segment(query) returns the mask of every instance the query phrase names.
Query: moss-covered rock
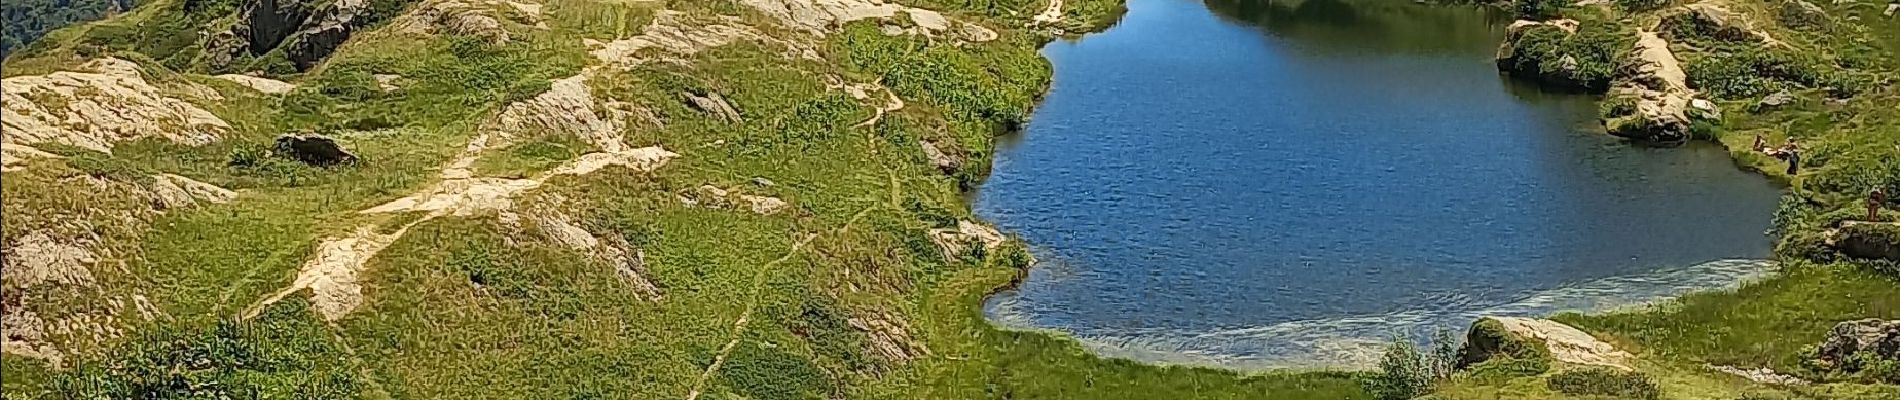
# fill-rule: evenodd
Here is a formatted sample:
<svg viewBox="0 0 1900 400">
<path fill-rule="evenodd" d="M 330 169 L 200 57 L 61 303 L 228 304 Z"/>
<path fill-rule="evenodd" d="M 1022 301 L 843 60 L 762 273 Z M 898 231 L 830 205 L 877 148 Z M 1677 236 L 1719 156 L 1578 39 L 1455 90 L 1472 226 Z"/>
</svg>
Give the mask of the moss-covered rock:
<svg viewBox="0 0 1900 400">
<path fill-rule="evenodd" d="M 1856 258 L 1882 260 L 1893 262 L 1900 262 L 1900 223 L 1877 223 L 1858 221 L 1849 221 L 1841 224 L 1829 239 L 1829 243 L 1844 255 Z"/>
<path fill-rule="evenodd" d="M 1469 369 L 1476 365 L 1492 361 L 1509 362 L 1520 367 L 1527 366 L 1539 372 L 1547 369 L 1552 356 L 1545 342 L 1539 339 L 1520 335 L 1508 328 L 1502 320 L 1495 318 L 1483 318 L 1474 323 L 1467 334 L 1466 343 L 1459 351 L 1457 366 L 1461 369 Z"/>
</svg>

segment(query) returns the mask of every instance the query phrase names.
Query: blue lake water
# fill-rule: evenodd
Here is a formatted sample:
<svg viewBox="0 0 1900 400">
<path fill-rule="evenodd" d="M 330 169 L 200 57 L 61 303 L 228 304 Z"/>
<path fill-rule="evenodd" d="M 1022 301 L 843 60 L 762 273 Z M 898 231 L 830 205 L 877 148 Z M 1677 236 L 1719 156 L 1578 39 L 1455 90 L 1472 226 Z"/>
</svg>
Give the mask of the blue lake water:
<svg viewBox="0 0 1900 400">
<path fill-rule="evenodd" d="M 1050 44 L 1044 51 L 1056 70 L 1053 88 L 1023 133 L 1003 139 L 990 177 L 974 196 L 978 214 L 1028 241 L 1040 259 L 1022 286 L 989 299 L 989 317 L 1009 327 L 1063 330 L 1104 354 L 1153 361 L 1243 368 L 1364 366 L 1394 337 L 1423 338 L 1442 328 L 1459 331 L 1479 314 L 1542 315 L 1558 310 L 1594 310 L 1654 300 L 1694 290 L 1729 286 L 1767 270 L 1771 242 L 1764 234 L 1780 192 L 1773 183 L 1735 168 L 1724 150 L 1708 144 L 1661 150 L 1629 146 L 1603 134 L 1590 96 L 1544 92 L 1499 75 L 1491 60 L 1509 17 L 1477 8 L 1416 5 L 1398 0 L 1131 0 L 1126 18 L 1105 32 Z"/>
</svg>

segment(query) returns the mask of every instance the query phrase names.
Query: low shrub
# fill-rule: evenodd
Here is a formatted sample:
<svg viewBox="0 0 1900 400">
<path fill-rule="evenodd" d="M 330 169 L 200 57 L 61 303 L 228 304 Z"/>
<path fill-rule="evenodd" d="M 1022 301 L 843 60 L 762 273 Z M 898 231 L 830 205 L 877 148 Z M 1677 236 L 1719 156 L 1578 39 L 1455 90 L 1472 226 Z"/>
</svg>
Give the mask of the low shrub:
<svg viewBox="0 0 1900 400">
<path fill-rule="evenodd" d="M 1570 3 L 1564 0 L 1516 0 L 1513 7 L 1519 19 L 1538 20 L 1544 20 L 1559 17 L 1563 7 Z"/>
<path fill-rule="evenodd" d="M 1577 395 L 1595 395 L 1639 399 L 1655 399 L 1660 397 L 1660 387 L 1648 376 L 1640 372 L 1630 371 L 1621 371 L 1605 368 L 1590 368 L 1559 372 L 1547 380 L 1549 389 L 1563 393 Z"/>
<path fill-rule="evenodd" d="M 1532 27 L 1518 34 L 1511 44 L 1510 56 L 1499 60 L 1500 68 L 1516 76 L 1542 81 L 1550 84 L 1599 93 L 1607 90 L 1617 64 L 1632 44 L 1628 35 L 1623 33 L 1620 25 L 1610 23 L 1586 24 L 1575 35 L 1553 26 Z"/>
<path fill-rule="evenodd" d="M 1414 345 L 1408 341 L 1400 340 L 1390 345 L 1379 363 L 1379 370 L 1364 382 L 1365 389 L 1377 400 L 1402 400 L 1411 399 L 1429 393 L 1437 378 L 1424 354 L 1420 353 Z"/>
<path fill-rule="evenodd" d="M 1624 116 L 1633 114 L 1636 110 L 1636 99 L 1631 97 L 1623 96 L 1617 96 L 1606 99 L 1599 104 L 1599 115 L 1605 119 Z"/>
<path fill-rule="evenodd" d="M 1670 4 L 1670 0 L 1616 0 L 1616 4 L 1621 8 L 1632 11 L 1646 11 L 1660 9 Z"/>
<path fill-rule="evenodd" d="M 1820 86 L 1829 76 L 1828 68 L 1811 56 L 1796 54 L 1780 50 L 1758 49 L 1748 49 L 1737 51 L 1719 53 L 1695 59 L 1685 66 L 1689 85 L 1714 97 L 1726 99 L 1756 98 L 1787 88 Z"/>
</svg>

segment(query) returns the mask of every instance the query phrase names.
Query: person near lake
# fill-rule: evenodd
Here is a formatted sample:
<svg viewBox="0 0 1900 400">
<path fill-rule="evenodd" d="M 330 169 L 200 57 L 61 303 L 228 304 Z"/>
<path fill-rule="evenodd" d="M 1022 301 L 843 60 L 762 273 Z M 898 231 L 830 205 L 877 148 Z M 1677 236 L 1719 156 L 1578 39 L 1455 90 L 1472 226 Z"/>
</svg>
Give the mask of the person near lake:
<svg viewBox="0 0 1900 400">
<path fill-rule="evenodd" d="M 1868 216 L 1867 220 L 1873 222 L 1880 222 L 1879 212 L 1886 201 L 1886 194 L 1882 188 L 1876 187 L 1870 191 L 1867 203 L 1868 211 Z"/>
<path fill-rule="evenodd" d="M 1763 153 L 1773 157 L 1788 161 L 1788 167 L 1785 174 L 1792 176 L 1798 174 L 1800 165 L 1801 151 L 1799 144 L 1794 139 L 1790 138 L 1786 144 L 1780 148 L 1763 151 Z"/>
</svg>

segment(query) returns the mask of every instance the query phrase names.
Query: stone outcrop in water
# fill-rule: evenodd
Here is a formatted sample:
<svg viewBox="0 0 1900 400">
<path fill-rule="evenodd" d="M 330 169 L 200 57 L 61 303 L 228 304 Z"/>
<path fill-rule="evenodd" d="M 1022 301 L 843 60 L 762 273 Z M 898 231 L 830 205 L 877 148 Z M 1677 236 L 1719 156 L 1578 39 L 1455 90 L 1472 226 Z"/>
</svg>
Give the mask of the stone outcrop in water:
<svg viewBox="0 0 1900 400">
<path fill-rule="evenodd" d="M 1581 23 L 1575 20 L 1562 19 L 1542 22 L 1523 20 L 1516 21 L 1507 28 L 1508 33 L 1496 54 L 1496 61 L 1500 70 L 1520 78 L 1529 79 L 1564 88 L 1591 91 L 1600 90 L 1608 81 L 1602 76 L 1595 76 L 1585 69 L 1574 50 L 1562 45 L 1578 32 Z"/>
<path fill-rule="evenodd" d="M 1664 146 L 1679 146 L 1692 138 L 1690 106 L 1694 99 L 1694 92 L 1688 87 L 1686 74 L 1668 46 L 1668 42 L 1653 32 L 1639 30 L 1636 44 L 1620 68 L 1611 90 L 1611 101 L 1627 102 L 1631 106 L 1619 115 L 1604 115 L 1604 124 L 1610 134 L 1646 144 Z"/>
</svg>

